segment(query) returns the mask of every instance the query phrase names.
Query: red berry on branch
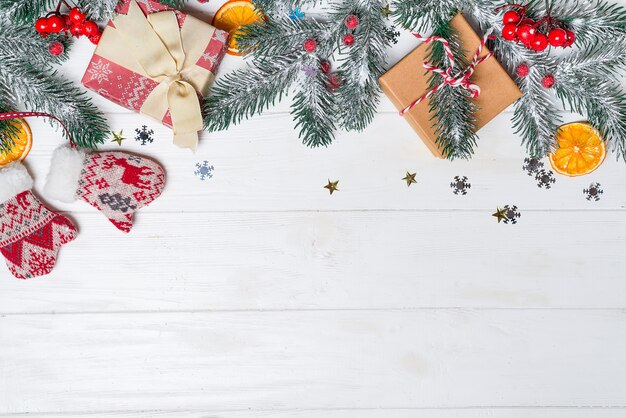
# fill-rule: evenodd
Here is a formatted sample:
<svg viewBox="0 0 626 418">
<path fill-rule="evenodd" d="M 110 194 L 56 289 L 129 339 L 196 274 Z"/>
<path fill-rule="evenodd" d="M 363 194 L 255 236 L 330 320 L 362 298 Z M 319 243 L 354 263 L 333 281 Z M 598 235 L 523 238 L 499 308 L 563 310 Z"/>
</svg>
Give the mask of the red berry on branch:
<svg viewBox="0 0 626 418">
<path fill-rule="evenodd" d="M 343 84 L 341 78 L 336 74 L 331 74 L 328 78 L 328 82 L 327 87 L 329 90 L 334 91 L 338 88 Z"/>
<path fill-rule="evenodd" d="M 549 46 L 549 41 L 547 36 L 541 33 L 537 33 L 531 43 L 531 46 L 533 50 L 537 52 L 541 52 L 548 48 L 548 44 Z"/>
<path fill-rule="evenodd" d="M 344 37 L 343 41 L 344 45 L 348 46 L 352 46 L 354 44 L 355 40 L 354 36 L 351 34 L 346 34 Z"/>
<path fill-rule="evenodd" d="M 529 75 L 530 69 L 530 68 L 527 63 L 522 63 L 517 67 L 516 72 L 519 77 L 523 78 Z"/>
<path fill-rule="evenodd" d="M 58 33 L 62 31 L 65 25 L 64 19 L 59 16 L 56 15 L 52 16 L 47 19 L 48 31 L 50 33 Z"/>
<path fill-rule="evenodd" d="M 535 27 L 528 23 L 524 23 L 517 27 L 517 37 L 523 44 L 527 46 L 531 44 L 535 37 L 537 31 Z"/>
<path fill-rule="evenodd" d="M 43 34 L 47 33 L 49 28 L 48 27 L 48 19 L 46 18 L 38 18 L 35 24 L 35 28 L 38 33 Z"/>
<path fill-rule="evenodd" d="M 560 47 L 564 45 L 567 40 L 567 32 L 564 30 L 559 28 L 555 28 L 550 31 L 549 36 L 549 43 L 554 47 Z"/>
<path fill-rule="evenodd" d="M 89 39 L 93 44 L 98 45 L 101 39 L 102 33 L 99 32 L 89 37 Z"/>
<path fill-rule="evenodd" d="M 64 45 L 60 42 L 56 41 L 49 43 L 49 51 L 51 55 L 57 57 L 63 54 L 63 53 L 65 49 Z"/>
<path fill-rule="evenodd" d="M 506 24 L 503 29 L 502 33 L 502 37 L 506 40 L 509 41 L 513 41 L 517 39 L 517 26 L 514 24 Z"/>
<path fill-rule="evenodd" d="M 514 11 L 508 11 L 504 14 L 503 19 L 503 24 L 507 25 L 508 24 L 516 24 L 520 22 L 521 20 L 521 16 L 518 12 Z"/>
<path fill-rule="evenodd" d="M 328 61 L 322 61 L 320 65 L 320 68 L 323 73 L 326 74 L 330 73 L 332 66 L 331 68 L 331 63 Z"/>
<path fill-rule="evenodd" d="M 75 24 L 79 24 L 83 23 L 86 19 L 86 14 L 82 12 L 79 8 L 72 8 L 69 13 L 69 17 L 72 23 Z"/>
<path fill-rule="evenodd" d="M 359 21 L 358 17 L 354 15 L 351 15 L 347 17 L 345 21 L 345 26 L 350 29 L 354 29 L 358 27 L 359 23 Z"/>
<path fill-rule="evenodd" d="M 553 74 L 547 74 L 542 80 L 542 86 L 547 89 L 553 88 L 556 83 L 556 80 Z"/>
<path fill-rule="evenodd" d="M 92 21 L 87 21 L 83 23 L 83 33 L 87 36 L 92 36 L 98 33 L 99 33 L 99 29 L 96 23 Z"/>
<path fill-rule="evenodd" d="M 566 40 L 563 45 L 564 49 L 565 48 L 571 47 L 574 43 L 576 39 L 576 36 L 574 32 L 572 31 L 566 30 Z"/>
<path fill-rule="evenodd" d="M 79 37 L 83 35 L 83 28 L 82 24 L 75 24 L 71 27 L 70 32 L 71 34 L 76 37 Z"/>
<path fill-rule="evenodd" d="M 304 45 L 304 49 L 308 52 L 312 53 L 313 52 L 317 49 L 317 42 L 313 39 L 309 39 L 305 41 Z"/>
</svg>

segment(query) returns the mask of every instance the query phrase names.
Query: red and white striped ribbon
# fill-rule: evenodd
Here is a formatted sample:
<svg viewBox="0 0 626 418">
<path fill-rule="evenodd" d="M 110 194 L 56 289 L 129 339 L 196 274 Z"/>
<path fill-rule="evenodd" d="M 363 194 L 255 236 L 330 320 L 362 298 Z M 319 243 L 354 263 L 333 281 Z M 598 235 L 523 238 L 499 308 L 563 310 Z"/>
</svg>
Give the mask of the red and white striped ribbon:
<svg viewBox="0 0 626 418">
<path fill-rule="evenodd" d="M 491 37 L 491 29 L 482 39 L 480 44 L 468 68 L 454 75 L 455 59 L 449 43 L 446 39 L 436 36 L 425 38 L 416 33 L 412 34 L 417 38 L 425 43 L 440 42 L 443 46 L 447 57 L 450 63 L 449 67 L 444 70 L 425 61 L 423 65 L 427 71 L 437 73 L 443 78 L 443 82 L 426 93 L 421 97 L 410 104 L 399 113 L 403 116 L 417 105 L 430 98 L 440 90 L 446 86 L 450 86 L 454 88 L 462 88 L 468 90 L 474 99 L 480 95 L 481 91 L 479 86 L 468 81 L 473 75 L 478 65 L 490 58 L 495 54 L 492 52 L 481 58 L 482 53 L 487 41 Z"/>
</svg>

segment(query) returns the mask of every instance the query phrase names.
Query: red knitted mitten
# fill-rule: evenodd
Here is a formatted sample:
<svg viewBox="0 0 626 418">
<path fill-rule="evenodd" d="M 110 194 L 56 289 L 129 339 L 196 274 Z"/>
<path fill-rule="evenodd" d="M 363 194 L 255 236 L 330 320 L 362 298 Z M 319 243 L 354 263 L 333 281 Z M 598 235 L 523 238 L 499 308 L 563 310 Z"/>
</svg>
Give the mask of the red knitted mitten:
<svg viewBox="0 0 626 418">
<path fill-rule="evenodd" d="M 15 277 L 22 279 L 27 279 L 49 274 L 54 268 L 60 247 L 75 239 L 77 232 L 76 228 L 69 219 L 50 210 L 41 203 L 30 191 L 33 185 L 32 179 L 25 168 L 21 163 L 13 163 L 0 170 L 0 252 L 6 260 L 6 264 Z"/>
<path fill-rule="evenodd" d="M 64 202 L 70 203 L 80 198 L 98 209 L 119 229 L 124 232 L 130 232 L 134 213 L 141 208 L 148 205 L 160 195 L 165 185 L 165 175 L 161 166 L 151 160 L 122 152 L 95 152 L 91 153 L 68 147 L 61 147 L 55 151 L 45 190 L 47 196 Z"/>
</svg>

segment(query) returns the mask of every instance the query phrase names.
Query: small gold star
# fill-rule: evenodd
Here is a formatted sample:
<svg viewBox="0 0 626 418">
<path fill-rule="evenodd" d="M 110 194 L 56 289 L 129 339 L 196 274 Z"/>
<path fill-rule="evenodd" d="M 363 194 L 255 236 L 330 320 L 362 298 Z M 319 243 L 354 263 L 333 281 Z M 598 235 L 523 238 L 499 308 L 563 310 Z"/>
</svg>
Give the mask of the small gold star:
<svg viewBox="0 0 626 418">
<path fill-rule="evenodd" d="M 113 139 L 111 142 L 119 143 L 117 144 L 120 146 L 122 146 L 122 142 L 126 140 L 126 139 L 123 135 L 123 130 L 120 130 L 118 133 L 112 132 Z"/>
<path fill-rule="evenodd" d="M 504 209 L 498 207 L 496 213 L 495 212 L 492 216 L 497 218 L 498 219 L 498 223 L 508 220 L 507 211 L 508 210 Z"/>
<path fill-rule="evenodd" d="M 408 187 L 409 187 L 413 184 L 416 184 L 417 182 L 416 177 L 417 173 L 411 173 L 407 171 L 406 176 L 402 180 L 406 181 Z"/>
<path fill-rule="evenodd" d="M 392 14 L 392 12 L 389 4 L 388 3 L 385 7 L 381 8 L 381 13 L 384 17 L 388 19 Z"/>
<path fill-rule="evenodd" d="M 329 190 L 331 196 L 335 191 L 339 191 L 338 186 L 339 181 L 337 181 L 333 182 L 329 180 L 328 183 L 328 185 L 324 186 L 324 188 Z"/>
</svg>

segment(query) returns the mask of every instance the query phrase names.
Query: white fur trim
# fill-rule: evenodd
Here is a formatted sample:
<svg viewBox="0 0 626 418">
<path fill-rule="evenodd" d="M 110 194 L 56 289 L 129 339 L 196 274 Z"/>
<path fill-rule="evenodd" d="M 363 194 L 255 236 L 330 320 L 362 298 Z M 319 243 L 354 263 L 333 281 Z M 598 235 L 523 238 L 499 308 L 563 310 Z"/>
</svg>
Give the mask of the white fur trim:
<svg viewBox="0 0 626 418">
<path fill-rule="evenodd" d="M 75 201 L 86 152 L 65 146 L 59 148 L 54 152 L 44 191 L 49 198 L 61 201 L 67 203 L 71 203 Z"/>
<path fill-rule="evenodd" d="M 19 162 L 14 162 L 0 169 L 0 203 L 4 203 L 20 193 L 32 189 L 33 185 L 33 180 L 24 166 Z"/>
</svg>

